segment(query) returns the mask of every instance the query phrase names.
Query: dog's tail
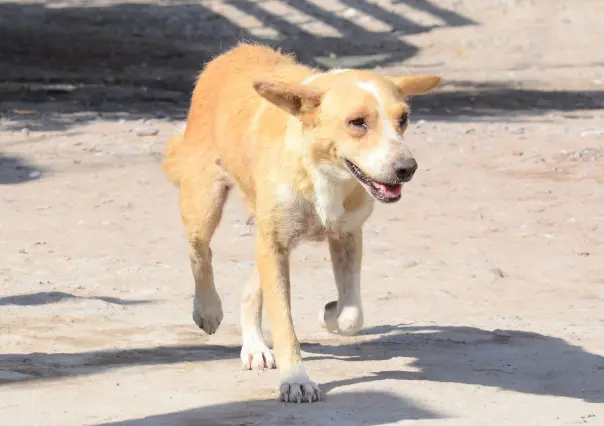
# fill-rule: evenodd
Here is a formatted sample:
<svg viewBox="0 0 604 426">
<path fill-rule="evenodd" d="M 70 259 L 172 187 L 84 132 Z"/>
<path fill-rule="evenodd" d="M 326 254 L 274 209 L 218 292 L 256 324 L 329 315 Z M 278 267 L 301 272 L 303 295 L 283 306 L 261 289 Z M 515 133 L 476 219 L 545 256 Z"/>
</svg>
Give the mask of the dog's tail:
<svg viewBox="0 0 604 426">
<path fill-rule="evenodd" d="M 180 150 L 184 136 L 184 132 L 178 132 L 171 138 L 167 142 L 165 147 L 163 163 L 162 164 L 162 169 L 167 177 L 174 185 L 178 186 L 180 185 L 182 168 Z"/>
</svg>

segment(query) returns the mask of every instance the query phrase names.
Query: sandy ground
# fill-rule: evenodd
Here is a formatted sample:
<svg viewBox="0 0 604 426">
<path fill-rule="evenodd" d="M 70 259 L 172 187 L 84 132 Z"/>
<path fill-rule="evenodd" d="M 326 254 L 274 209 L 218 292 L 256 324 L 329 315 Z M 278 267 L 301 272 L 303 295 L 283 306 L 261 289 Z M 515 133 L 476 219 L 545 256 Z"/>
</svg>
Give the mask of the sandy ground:
<svg viewBox="0 0 604 426">
<path fill-rule="evenodd" d="M 604 2 L 593 0 L 473 0 L 189 2 L 45 1 L 0 3 L 0 425 L 391 425 L 537 425 L 604 424 L 604 48 Z M 206 336 L 191 322 L 192 280 L 176 202 L 177 192 L 162 175 L 159 167 L 163 142 L 182 124 L 194 75 L 210 56 L 244 37 L 293 48 L 304 62 L 325 66 L 375 67 L 381 73 L 438 72 L 445 82 L 435 94 L 413 100 L 413 120 L 408 139 L 421 167 L 399 204 L 378 207 L 365 229 L 364 296 L 366 327 L 356 338 L 330 336 L 317 325 L 317 311 L 336 295 L 325 245 L 302 245 L 292 258 L 294 318 L 309 372 L 327 394 L 320 404 L 285 405 L 276 400 L 277 371 L 240 371 L 239 295 L 252 267 L 253 229 L 247 226 L 241 200 L 233 196 L 213 244 L 215 273 L 226 316 L 216 336 Z"/>
</svg>

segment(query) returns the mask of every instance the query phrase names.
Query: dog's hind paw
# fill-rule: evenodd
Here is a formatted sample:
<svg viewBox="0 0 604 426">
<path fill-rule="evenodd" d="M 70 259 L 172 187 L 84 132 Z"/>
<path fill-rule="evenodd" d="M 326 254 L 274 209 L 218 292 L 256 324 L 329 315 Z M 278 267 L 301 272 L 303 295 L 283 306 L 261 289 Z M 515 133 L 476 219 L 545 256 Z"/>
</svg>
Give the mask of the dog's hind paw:
<svg viewBox="0 0 604 426">
<path fill-rule="evenodd" d="M 242 367 L 246 370 L 262 370 L 266 368 L 271 369 L 276 368 L 275 360 L 271 350 L 264 343 L 256 342 L 256 343 L 243 346 L 241 352 Z"/>
</svg>

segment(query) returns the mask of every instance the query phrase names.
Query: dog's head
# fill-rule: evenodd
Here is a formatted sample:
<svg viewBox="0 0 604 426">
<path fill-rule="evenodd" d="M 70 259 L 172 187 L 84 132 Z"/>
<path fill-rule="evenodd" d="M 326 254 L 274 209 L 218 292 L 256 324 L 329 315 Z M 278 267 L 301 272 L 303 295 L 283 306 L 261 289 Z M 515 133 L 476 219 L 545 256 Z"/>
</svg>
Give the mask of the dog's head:
<svg viewBox="0 0 604 426">
<path fill-rule="evenodd" d="M 400 200 L 402 184 L 411 180 L 418 166 L 416 161 L 403 141 L 403 135 L 408 125 L 409 109 L 406 99 L 411 96 L 426 93 L 438 85 L 441 78 L 434 76 L 381 77 L 364 71 L 339 71 L 315 75 L 298 84 L 269 81 L 256 81 L 254 87 L 260 95 L 297 118 L 300 122 L 311 152 L 313 162 L 323 170 L 333 174 L 353 176 L 378 200 L 386 204 Z"/>
</svg>

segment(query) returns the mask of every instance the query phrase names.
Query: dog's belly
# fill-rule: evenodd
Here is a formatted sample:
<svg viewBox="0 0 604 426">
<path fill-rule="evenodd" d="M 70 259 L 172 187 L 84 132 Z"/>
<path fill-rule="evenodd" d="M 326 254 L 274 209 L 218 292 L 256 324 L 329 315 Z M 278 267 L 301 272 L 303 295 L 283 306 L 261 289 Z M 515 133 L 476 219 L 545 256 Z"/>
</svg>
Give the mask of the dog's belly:
<svg viewBox="0 0 604 426">
<path fill-rule="evenodd" d="M 322 226 L 318 222 L 315 224 L 311 224 L 305 231 L 302 236 L 302 239 L 310 241 L 319 242 L 323 241 L 329 236 L 330 232 L 326 228 Z"/>
<path fill-rule="evenodd" d="M 360 209 L 348 212 L 344 212 L 338 219 L 325 225 L 321 221 L 318 215 L 312 215 L 301 225 L 301 239 L 318 242 L 323 241 L 327 238 L 336 238 L 345 233 L 360 229 L 368 218 L 373 210 L 373 203 L 369 202 Z"/>
</svg>

